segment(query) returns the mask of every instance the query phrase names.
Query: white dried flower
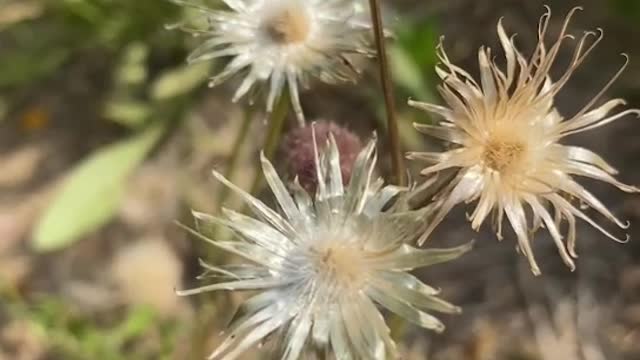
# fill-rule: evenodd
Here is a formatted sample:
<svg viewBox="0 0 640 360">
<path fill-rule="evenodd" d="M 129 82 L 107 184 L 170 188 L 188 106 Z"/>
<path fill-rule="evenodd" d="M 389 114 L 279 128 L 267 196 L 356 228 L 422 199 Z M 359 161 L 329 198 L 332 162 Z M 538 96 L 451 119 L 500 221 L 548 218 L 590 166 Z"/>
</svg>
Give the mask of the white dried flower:
<svg viewBox="0 0 640 360">
<path fill-rule="evenodd" d="M 223 0 L 228 9 L 224 10 L 209 9 L 190 0 L 170 0 L 175 3 L 198 9 L 208 21 L 208 28 L 191 31 L 208 39 L 187 58 L 190 63 L 220 58 L 230 58 L 226 68 L 211 79 L 210 86 L 220 84 L 236 74 L 245 73 L 244 79 L 233 96 L 233 101 L 237 101 L 248 93 L 259 83 L 268 82 L 267 112 L 271 112 L 277 99 L 284 87 L 288 87 L 293 108 L 300 122 L 304 123 L 304 116 L 299 97 L 299 83 L 306 86 L 309 76 L 316 77 L 325 82 L 332 83 L 355 80 L 360 71 L 353 63 L 353 54 L 371 55 L 368 37 L 370 26 L 366 9 L 359 0 Z"/>
<path fill-rule="evenodd" d="M 476 231 L 493 210 L 497 238 L 501 239 L 501 224 L 505 213 L 517 236 L 519 250 L 525 254 L 535 275 L 540 273 L 530 246 L 529 233 L 544 225 L 555 242 L 564 262 L 573 270 L 575 256 L 575 227 L 576 217 L 584 220 L 612 239 L 622 242 L 598 225 L 578 207 L 570 202 L 571 197 L 589 206 L 622 228 L 629 225 L 619 220 L 593 195 L 572 178 L 580 176 L 607 182 L 626 192 L 637 192 L 638 188 L 620 183 L 612 176 L 618 172 L 597 154 L 584 148 L 559 144 L 560 140 L 569 135 L 597 128 L 630 114 L 638 115 L 640 111 L 633 109 L 611 114 L 612 110 L 625 103 L 622 99 L 611 100 L 598 107 L 593 106 L 624 69 L 626 63 L 607 85 L 575 115 L 567 119 L 560 115 L 554 105 L 554 98 L 577 68 L 602 38 L 602 31 L 585 33 L 579 40 L 567 69 L 556 81 L 551 81 L 549 72 L 557 57 L 561 47 L 567 39 L 574 39 L 567 32 L 568 24 L 577 7 L 569 13 L 556 40 L 547 48 L 544 43 L 549 23 L 550 11 L 547 7 L 547 12 L 541 17 L 538 34 L 538 43 L 530 59 L 526 59 L 516 48 L 512 38 L 507 35 L 500 21 L 497 28 L 506 59 L 506 70 L 501 70 L 493 60 L 490 49 L 481 47 L 479 54 L 481 80 L 480 85 L 465 71 L 450 62 L 441 44 L 438 51 L 441 64 L 435 69 L 443 82 L 439 89 L 448 107 L 410 101 L 410 105 L 441 116 L 443 120 L 437 125 L 415 125 L 419 131 L 452 144 L 452 149 L 441 153 L 410 153 L 409 158 L 425 160 L 435 164 L 423 170 L 424 175 L 450 168 L 459 169 L 456 178 L 438 194 L 436 202 L 440 209 L 425 235 L 426 237 L 457 203 L 477 201 L 477 205 L 470 218 Z M 569 223 L 566 244 L 560 229 L 563 219 Z M 531 223 L 527 218 L 525 207 L 530 207 L 532 217 Z"/>
<path fill-rule="evenodd" d="M 185 295 L 217 290 L 258 290 L 257 294 L 246 301 L 241 308 L 242 315 L 233 322 L 226 339 L 209 358 L 216 359 L 234 359 L 251 346 L 264 340 L 269 334 L 278 333 L 282 335 L 282 359 L 298 359 L 308 346 L 333 352 L 336 359 L 384 359 L 397 357 L 395 347 L 384 320 L 376 304 L 389 310 L 424 328 L 442 332 L 444 325 L 425 310 L 433 310 L 448 313 L 458 313 L 460 309 L 438 298 L 438 291 L 422 282 L 407 271 L 454 259 L 470 249 L 470 244 L 455 248 L 425 250 L 412 247 L 406 243 L 415 240 L 424 228 L 424 211 L 383 210 L 403 189 L 393 186 L 383 186 L 383 180 L 371 181 L 376 159 L 374 140 L 358 155 L 349 184 L 343 186 L 338 150 L 334 139 L 330 139 L 328 149 L 320 155 L 315 151 L 318 183 L 314 201 L 297 182 L 293 183 L 291 196 L 268 160 L 262 157 L 262 165 L 265 177 L 283 214 L 279 214 L 257 199 L 240 189 L 215 171 L 215 177 L 243 198 L 256 216 L 251 217 L 229 210 L 224 210 L 224 219 L 196 212 L 196 220 L 226 226 L 238 236 L 238 241 L 216 241 L 194 232 L 213 245 L 241 257 L 245 262 L 239 265 L 215 266 L 202 263 L 209 273 L 226 278 L 223 282 L 179 293 Z"/>
</svg>

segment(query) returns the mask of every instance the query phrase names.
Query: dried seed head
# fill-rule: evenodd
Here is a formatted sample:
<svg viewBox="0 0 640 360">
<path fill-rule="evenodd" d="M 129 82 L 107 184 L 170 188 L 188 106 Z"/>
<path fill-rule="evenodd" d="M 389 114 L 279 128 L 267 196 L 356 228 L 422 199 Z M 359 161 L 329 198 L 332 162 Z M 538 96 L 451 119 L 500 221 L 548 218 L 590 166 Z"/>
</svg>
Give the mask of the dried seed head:
<svg viewBox="0 0 640 360">
<path fill-rule="evenodd" d="M 324 277 L 326 281 L 329 281 L 343 288 L 349 288 L 353 289 L 361 287 L 364 283 L 365 278 L 367 274 L 366 269 L 366 265 L 361 258 L 362 250 L 354 245 L 353 242 L 335 238 L 333 239 L 328 239 L 311 250 L 316 255 L 312 257 L 315 270 L 319 277 Z"/>
<path fill-rule="evenodd" d="M 317 180 L 314 156 L 314 150 L 312 128 L 315 128 L 315 134 L 318 144 L 325 144 L 331 133 L 335 139 L 340 155 L 340 163 L 342 174 L 343 182 L 346 183 L 350 180 L 353 166 L 358 153 L 362 150 L 362 143 L 358 136 L 353 133 L 349 130 L 332 122 L 321 120 L 312 125 L 296 128 L 286 135 L 280 150 L 287 167 L 287 171 L 291 180 L 297 176 L 302 186 L 309 192 L 314 192 L 317 184 Z"/>
<path fill-rule="evenodd" d="M 356 81 L 360 72 L 355 63 L 373 53 L 370 44 L 370 20 L 363 0 L 222 0 L 221 8 L 209 9 L 196 0 L 169 0 L 179 5 L 192 8 L 202 15 L 174 25 L 169 28 L 181 28 L 198 36 L 204 41 L 188 58 L 188 62 L 192 63 L 222 59 L 226 60 L 226 67 L 210 79 L 209 86 L 217 86 L 235 77 L 243 78 L 232 98 L 234 102 L 246 97 L 252 98 L 263 87 L 266 94 L 266 112 L 272 112 L 279 97 L 287 87 L 294 112 L 300 124 L 306 121 L 300 99 L 301 85 L 306 84 L 313 78 L 331 84 Z"/>
<path fill-rule="evenodd" d="M 421 240 L 425 239 L 456 204 L 476 202 L 476 206 L 470 216 L 472 228 L 477 229 L 493 214 L 496 236 L 502 239 L 502 224 L 505 216 L 517 236 L 519 250 L 527 257 L 535 275 L 540 273 L 531 244 L 532 233 L 543 227 L 548 230 L 565 264 L 573 270 L 576 265 L 576 219 L 582 219 L 615 241 L 625 242 L 629 239 L 614 236 L 566 198 L 577 199 L 625 230 L 629 224 L 620 220 L 599 200 L 577 181 L 578 176 L 604 181 L 628 193 L 640 192 L 640 188 L 622 183 L 615 178 L 617 171 L 599 155 L 585 148 L 562 144 L 560 140 L 572 134 L 595 129 L 629 115 L 640 116 L 639 109 L 619 110 L 625 100 L 613 99 L 596 106 L 613 81 L 620 76 L 629 59 L 604 87 L 576 114 L 565 118 L 556 109 L 556 96 L 581 64 L 602 38 L 602 31 L 586 32 L 579 38 L 569 34 L 569 22 L 579 8 L 570 11 L 553 43 L 545 44 L 549 32 L 550 10 L 541 17 L 538 32 L 538 42 L 531 56 L 527 57 L 517 49 L 513 37 L 508 35 L 501 22 L 496 27 L 506 62 L 503 68 L 495 62 L 491 50 L 483 47 L 479 51 L 480 81 L 476 81 L 469 73 L 451 62 L 441 43 L 438 49 L 439 64 L 435 70 L 442 81 L 439 90 L 449 107 L 411 101 L 411 105 L 443 117 L 437 125 L 416 125 L 419 131 L 454 144 L 450 150 L 442 153 L 411 153 L 410 158 L 426 160 L 431 164 L 421 172 L 428 175 L 445 169 L 458 169 L 457 176 L 435 196 L 438 209 Z M 571 62 L 562 74 L 553 80 L 550 72 L 561 50 L 572 39 L 576 39 Z M 568 225 L 566 233 L 562 233 L 563 221 Z"/>
<path fill-rule="evenodd" d="M 242 214 L 226 209 L 220 217 L 194 212 L 197 226 L 224 226 L 237 236 L 236 241 L 217 241 L 191 230 L 210 244 L 238 256 L 238 261 L 231 264 L 211 264 L 201 261 L 206 275 L 201 278 L 215 282 L 195 289 L 178 291 L 178 295 L 191 295 L 211 291 L 250 291 L 254 293 L 243 305 L 227 331 L 226 337 L 208 359 L 214 360 L 235 360 L 253 346 L 264 343 L 271 337 L 278 337 L 277 358 L 289 360 L 307 359 L 306 350 L 317 349 L 336 359 L 398 359 L 399 353 L 381 311 L 389 311 L 425 329 L 442 332 L 445 326 L 430 311 L 455 314 L 461 309 L 439 298 L 439 291 L 417 279 L 410 271 L 455 259 L 469 250 L 472 244 L 446 249 L 420 249 L 410 245 L 424 228 L 423 210 L 409 211 L 386 206 L 406 190 L 392 185 L 385 186 L 382 178 L 372 178 L 376 163 L 375 138 L 368 142 L 357 156 L 351 179 L 344 187 L 337 139 L 348 133 L 350 142 L 356 138 L 347 131 L 329 123 L 317 126 L 325 140 L 330 132 L 336 134 L 323 144 L 306 143 L 314 149 L 314 167 L 318 169 L 315 193 L 309 193 L 296 184 L 288 189 L 272 164 L 263 156 L 261 160 L 264 177 L 278 205 L 273 208 L 239 188 L 214 170 L 214 176 L 244 200 L 253 214 Z"/>
<path fill-rule="evenodd" d="M 311 30 L 311 20 L 305 8 L 304 8 L 297 3 L 293 3 L 288 6 L 280 9 L 271 16 L 266 18 L 262 25 L 265 32 L 274 42 L 282 44 L 291 44 L 300 43 L 306 40 Z"/>
<path fill-rule="evenodd" d="M 519 141 L 515 141 L 496 139 L 491 139 L 485 144 L 482 156 L 486 165 L 490 168 L 501 173 L 506 173 L 519 162 L 525 150 L 525 145 Z"/>
</svg>

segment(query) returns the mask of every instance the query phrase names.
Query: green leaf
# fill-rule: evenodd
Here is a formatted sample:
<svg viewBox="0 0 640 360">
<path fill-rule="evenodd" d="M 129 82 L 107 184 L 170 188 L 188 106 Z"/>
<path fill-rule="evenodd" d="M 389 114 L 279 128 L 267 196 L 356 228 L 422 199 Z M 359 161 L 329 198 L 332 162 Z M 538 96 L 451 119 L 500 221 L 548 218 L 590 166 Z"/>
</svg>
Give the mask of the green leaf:
<svg viewBox="0 0 640 360">
<path fill-rule="evenodd" d="M 148 74 L 147 63 L 149 52 L 149 47 L 143 43 L 137 42 L 133 42 L 124 49 L 124 53 L 120 62 L 115 70 L 114 79 L 115 86 L 125 89 L 131 87 L 141 86 L 147 79 Z"/>
<path fill-rule="evenodd" d="M 423 101 L 427 101 L 431 100 L 432 95 L 426 84 L 424 74 L 422 70 L 414 61 L 414 60 L 406 50 L 405 48 L 399 46 L 395 46 L 390 49 L 390 61 L 393 73 L 394 79 L 398 85 L 404 87 L 410 92 L 412 96 Z"/>
<path fill-rule="evenodd" d="M 110 335 L 114 338 L 114 342 L 120 347 L 127 342 L 132 339 L 142 335 L 150 329 L 154 324 L 156 320 L 156 314 L 153 309 L 145 306 L 133 307 L 127 314 L 127 318 L 112 331 Z"/>
<path fill-rule="evenodd" d="M 9 110 L 9 104 L 6 98 L 2 97 L 0 97 L 0 123 L 4 122 L 5 118 L 6 120 L 6 115 L 8 114 Z"/>
<path fill-rule="evenodd" d="M 138 128 L 145 124 L 146 121 L 151 117 L 153 109 L 151 105 L 144 102 L 126 99 L 114 99 L 105 104 L 104 116 L 108 119 L 127 127 L 132 128 Z"/>
<path fill-rule="evenodd" d="M 69 57 L 70 53 L 65 49 L 49 49 L 46 53 L 42 50 L 26 50 L 23 52 L 11 52 L 0 57 L 0 88 L 22 85 L 38 80 L 51 74 L 61 66 Z"/>
<path fill-rule="evenodd" d="M 142 134 L 99 150 L 78 166 L 67 179 L 60 192 L 35 228 L 32 244 L 35 249 L 42 252 L 57 250 L 67 247 L 84 235 L 107 223 L 119 208 L 125 188 L 125 181 L 130 174 L 145 157 L 162 133 L 163 128 L 160 124 L 145 130 Z"/>
<path fill-rule="evenodd" d="M 186 94 L 204 83 L 209 78 L 210 64 L 204 62 L 188 66 L 184 66 L 174 70 L 169 71 L 163 74 L 152 84 L 151 93 L 152 100 L 160 101 Z"/>
</svg>

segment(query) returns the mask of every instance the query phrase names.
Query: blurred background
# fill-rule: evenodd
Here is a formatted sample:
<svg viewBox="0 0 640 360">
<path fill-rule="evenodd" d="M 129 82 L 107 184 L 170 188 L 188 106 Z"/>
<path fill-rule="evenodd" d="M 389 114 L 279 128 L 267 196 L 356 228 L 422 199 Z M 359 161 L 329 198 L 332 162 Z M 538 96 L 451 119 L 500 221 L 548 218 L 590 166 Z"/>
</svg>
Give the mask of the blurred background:
<svg viewBox="0 0 640 360">
<path fill-rule="evenodd" d="M 198 257 L 224 262 L 224 255 L 189 237 L 174 221 L 190 224 L 190 208 L 217 214 L 223 201 L 226 207 L 239 208 L 239 203 L 210 178 L 212 167 L 232 174 L 233 180 L 247 190 L 251 185 L 266 127 L 261 115 L 262 103 L 250 108 L 247 103 L 231 104 L 230 97 L 237 81 L 210 90 L 206 86 L 207 75 L 220 68 L 220 62 L 186 66 L 184 58 L 201 41 L 179 31 L 166 31 L 165 26 L 194 15 L 164 0 L 0 0 L 0 360 L 72 359 L 203 359 L 214 348 L 242 295 L 221 293 L 181 299 L 174 295 L 174 289 L 196 285 Z M 629 245 L 615 244 L 582 222 L 579 227 L 578 270 L 572 273 L 562 265 L 551 240 L 541 231 L 534 242 L 544 275 L 534 279 L 524 258 L 516 255 L 511 237 L 498 244 L 488 228 L 474 234 L 466 223 L 463 208 L 450 215 L 432 237 L 431 246 L 455 245 L 476 238 L 476 250 L 455 262 L 430 268 L 420 274 L 429 284 L 443 288 L 443 297 L 465 308 L 462 316 L 441 316 L 449 330 L 438 336 L 391 319 L 391 326 L 406 359 L 463 360 L 525 359 L 602 360 L 640 358 L 640 197 L 625 195 L 599 183 L 585 182 L 618 216 L 635 221 Z M 640 8 L 639 0 L 452 0 L 446 1 L 386 0 L 388 26 L 396 33 L 389 50 L 396 84 L 403 148 L 415 150 L 440 147 L 411 129 L 411 122 L 432 120 L 404 105 L 408 97 L 439 103 L 434 81 L 435 47 L 441 34 L 449 55 L 458 64 L 477 75 L 477 48 L 489 44 L 501 57 L 495 27 L 500 16 L 526 55 L 535 45 L 537 23 L 546 3 L 553 9 L 552 34 L 572 6 L 585 6 L 570 26 L 574 34 L 602 26 L 606 37 L 557 99 L 562 113 L 570 115 L 594 96 L 623 63 L 622 51 L 630 55 L 631 64 L 607 95 L 626 98 L 631 106 L 640 107 Z M 335 121 L 366 139 L 376 129 L 384 140 L 382 99 L 374 62 L 369 62 L 359 84 L 334 87 L 315 83 L 302 99 L 308 118 Z M 571 141 L 599 152 L 621 170 L 621 181 L 640 185 L 640 123 L 629 117 L 595 132 L 574 137 Z M 382 140 L 382 172 L 389 171 Z M 262 358 L 258 353 L 246 355 L 246 359 Z M 296 126 L 291 117 L 286 127 Z"/>
</svg>

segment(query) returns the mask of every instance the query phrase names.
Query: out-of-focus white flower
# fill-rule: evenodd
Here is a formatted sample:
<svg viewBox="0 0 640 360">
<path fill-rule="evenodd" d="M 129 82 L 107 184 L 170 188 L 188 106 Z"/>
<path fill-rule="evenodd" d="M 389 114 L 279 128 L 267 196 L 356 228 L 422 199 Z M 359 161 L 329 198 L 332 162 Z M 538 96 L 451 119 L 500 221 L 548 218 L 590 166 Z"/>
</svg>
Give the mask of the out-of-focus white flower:
<svg viewBox="0 0 640 360">
<path fill-rule="evenodd" d="M 320 154 L 315 148 L 315 163 L 318 182 L 314 199 L 295 181 L 290 194 L 269 161 L 262 156 L 262 165 L 265 177 L 277 201 L 282 215 L 214 172 L 214 176 L 243 198 L 256 216 L 251 217 L 226 209 L 222 218 L 195 212 L 196 221 L 221 225 L 233 230 L 239 241 L 216 241 L 194 232 L 213 245 L 241 257 L 245 262 L 234 265 L 218 266 L 202 263 L 210 275 L 223 277 L 223 282 L 179 293 L 185 295 L 217 290 L 257 290 L 257 294 L 246 301 L 240 309 L 242 315 L 234 320 L 225 340 L 212 355 L 212 359 L 233 359 L 253 345 L 263 341 L 269 334 L 278 333 L 282 336 L 282 359 L 298 359 L 308 346 L 332 351 L 337 359 L 384 359 L 396 357 L 395 345 L 377 305 L 385 308 L 424 328 L 442 332 L 444 325 L 425 310 L 457 314 L 461 309 L 438 298 L 438 290 L 428 286 L 407 271 L 454 259 L 470 249 L 470 244 L 455 248 L 423 250 L 406 244 L 416 239 L 424 228 L 424 211 L 405 211 L 398 208 L 399 200 L 388 210 L 382 211 L 403 189 L 393 186 L 384 186 L 381 179 L 371 182 L 376 159 L 374 141 L 370 142 L 357 157 L 349 184 L 343 185 L 338 148 L 331 136 L 327 150 Z"/>
<path fill-rule="evenodd" d="M 457 203 L 477 201 L 477 205 L 470 218 L 476 231 L 493 210 L 497 238 L 501 239 L 501 224 L 505 213 L 517 236 L 519 250 L 526 255 L 535 274 L 540 273 L 530 246 L 529 233 L 544 225 L 555 242 L 563 260 L 571 269 L 575 269 L 575 218 L 581 218 L 611 238 L 620 241 L 597 224 L 570 200 L 574 199 L 589 206 L 622 228 L 627 228 L 628 224 L 620 221 L 593 195 L 575 180 L 572 176 L 583 176 L 606 182 L 626 192 L 637 192 L 638 188 L 620 183 L 613 176 L 617 171 L 597 154 L 582 147 L 563 145 L 558 142 L 565 136 L 597 128 L 630 114 L 638 115 L 640 111 L 633 109 L 610 114 L 616 108 L 625 103 L 622 99 L 613 99 L 594 109 L 595 104 L 621 72 L 624 66 L 603 89 L 576 114 L 567 120 L 560 115 L 554 105 L 554 98 L 577 68 L 602 38 L 602 31 L 585 33 L 578 41 L 567 70 L 555 81 L 551 81 L 549 73 L 563 44 L 574 37 L 566 33 L 571 17 L 579 8 L 573 9 L 567 17 L 559 34 L 549 49 L 544 44 L 550 17 L 549 8 L 541 18 L 538 33 L 539 41 L 530 59 L 525 58 L 517 49 L 499 21 L 497 28 L 506 59 L 506 69 L 500 69 L 494 61 L 490 48 L 480 48 L 479 55 L 481 81 L 480 85 L 464 70 L 451 63 L 441 45 L 437 51 L 442 65 L 435 69 L 443 82 L 439 89 L 448 107 L 410 101 L 410 105 L 438 115 L 444 119 L 437 125 L 415 125 L 419 131 L 452 144 L 451 150 L 440 153 L 409 153 L 410 158 L 428 161 L 434 165 L 423 170 L 423 174 L 430 174 L 449 168 L 459 168 L 456 178 L 438 194 L 436 201 L 439 209 L 426 233 L 425 238 Z M 566 243 L 560 229 L 562 220 L 569 222 Z M 526 206 L 531 209 L 532 221 L 527 220 Z"/>
<path fill-rule="evenodd" d="M 304 123 L 304 116 L 299 97 L 299 84 L 307 85 L 309 76 L 316 77 L 325 82 L 355 81 L 359 71 L 353 63 L 353 55 L 371 55 L 368 37 L 370 26 L 366 9 L 359 0 L 223 0 L 228 10 L 211 9 L 195 3 L 191 0 L 170 0 L 177 4 L 195 8 L 207 19 L 208 27 L 200 30 L 191 30 L 194 34 L 207 38 L 202 45 L 190 55 L 188 62 L 206 61 L 217 58 L 230 58 L 226 68 L 211 79 L 210 86 L 216 86 L 238 73 L 244 73 L 244 79 L 233 97 L 233 101 L 237 101 L 248 93 L 259 83 L 268 82 L 267 111 L 272 112 L 276 99 L 287 85 L 293 108 L 300 122 Z"/>
</svg>

